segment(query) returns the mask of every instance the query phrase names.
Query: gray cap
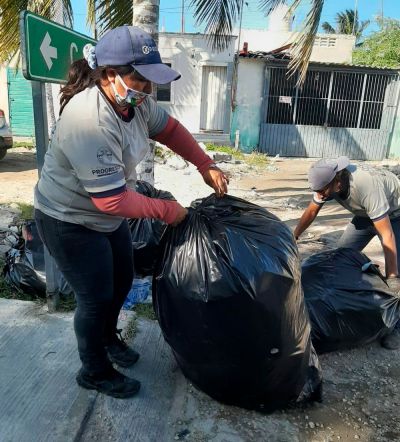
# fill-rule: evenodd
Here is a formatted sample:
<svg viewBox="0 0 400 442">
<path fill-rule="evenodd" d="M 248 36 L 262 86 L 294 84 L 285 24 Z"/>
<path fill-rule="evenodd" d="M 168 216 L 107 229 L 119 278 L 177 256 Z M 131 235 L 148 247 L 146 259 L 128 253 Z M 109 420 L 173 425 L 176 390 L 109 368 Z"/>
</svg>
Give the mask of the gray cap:
<svg viewBox="0 0 400 442">
<path fill-rule="evenodd" d="M 336 173 L 348 167 L 350 163 L 349 158 L 345 156 L 342 156 L 336 159 L 327 159 L 323 158 L 312 165 L 309 171 L 308 178 L 309 183 L 311 190 L 316 191 L 321 190 L 331 182 L 335 177 Z"/>
</svg>

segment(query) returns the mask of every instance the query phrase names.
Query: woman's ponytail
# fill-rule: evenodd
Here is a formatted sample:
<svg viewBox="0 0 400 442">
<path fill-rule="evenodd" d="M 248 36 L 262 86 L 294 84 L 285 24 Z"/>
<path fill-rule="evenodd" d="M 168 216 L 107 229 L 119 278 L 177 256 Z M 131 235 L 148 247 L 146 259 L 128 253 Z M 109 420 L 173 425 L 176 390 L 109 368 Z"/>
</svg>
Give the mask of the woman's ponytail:
<svg viewBox="0 0 400 442">
<path fill-rule="evenodd" d="M 75 95 L 89 87 L 92 87 L 101 77 L 104 70 L 103 68 L 90 69 L 87 60 L 81 59 L 72 63 L 69 69 L 67 83 L 61 88 L 60 109 L 60 115 L 67 104 L 72 98 Z"/>
</svg>

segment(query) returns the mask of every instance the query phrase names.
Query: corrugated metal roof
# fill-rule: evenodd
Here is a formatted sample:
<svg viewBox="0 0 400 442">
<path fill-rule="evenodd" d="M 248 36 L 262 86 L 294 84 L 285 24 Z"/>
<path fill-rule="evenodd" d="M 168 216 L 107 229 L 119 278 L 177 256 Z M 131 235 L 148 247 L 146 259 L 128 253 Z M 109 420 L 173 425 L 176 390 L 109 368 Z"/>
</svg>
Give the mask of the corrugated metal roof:
<svg viewBox="0 0 400 442">
<path fill-rule="evenodd" d="M 291 58 L 289 54 L 285 52 L 280 50 L 282 48 L 278 48 L 270 52 L 256 51 L 251 51 L 245 52 L 241 51 L 239 55 L 241 59 L 242 58 L 255 59 L 259 59 L 263 60 L 267 62 L 276 63 L 289 62 Z M 309 65 L 316 65 L 330 67 L 337 67 L 352 68 L 372 70 L 396 71 L 399 72 L 400 68 L 383 67 L 377 67 L 345 63 L 325 62 L 311 61 Z"/>
</svg>

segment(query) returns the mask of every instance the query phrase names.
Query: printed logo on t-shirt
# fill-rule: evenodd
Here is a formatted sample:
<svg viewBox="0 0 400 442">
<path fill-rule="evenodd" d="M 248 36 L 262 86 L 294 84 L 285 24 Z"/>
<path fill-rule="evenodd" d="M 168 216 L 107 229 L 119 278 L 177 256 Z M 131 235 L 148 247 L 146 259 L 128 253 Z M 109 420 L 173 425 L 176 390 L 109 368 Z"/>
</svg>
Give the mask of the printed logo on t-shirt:
<svg viewBox="0 0 400 442">
<path fill-rule="evenodd" d="M 118 173 L 121 167 L 122 166 L 116 165 L 114 166 L 107 167 L 101 168 L 93 168 L 92 170 L 92 174 L 94 175 L 98 178 L 111 175 Z"/>
<path fill-rule="evenodd" d="M 97 152 L 97 158 L 100 164 L 110 164 L 112 163 L 113 155 L 111 151 L 106 147 L 101 147 L 103 148 L 99 148 Z"/>
</svg>

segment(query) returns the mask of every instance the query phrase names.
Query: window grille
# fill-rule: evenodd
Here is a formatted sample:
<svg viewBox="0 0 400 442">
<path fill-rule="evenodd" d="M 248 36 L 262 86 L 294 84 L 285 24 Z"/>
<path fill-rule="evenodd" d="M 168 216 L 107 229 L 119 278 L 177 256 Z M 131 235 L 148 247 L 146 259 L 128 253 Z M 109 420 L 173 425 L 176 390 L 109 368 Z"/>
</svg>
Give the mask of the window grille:
<svg viewBox="0 0 400 442">
<path fill-rule="evenodd" d="M 309 70 L 302 89 L 296 88 L 296 76 L 287 77 L 287 70 L 283 68 L 272 68 L 270 72 L 269 91 L 266 124 L 287 124 L 334 127 L 373 129 L 380 129 L 382 121 L 385 99 L 389 85 L 397 79 L 397 75 L 377 74 L 315 70 Z"/>
</svg>

